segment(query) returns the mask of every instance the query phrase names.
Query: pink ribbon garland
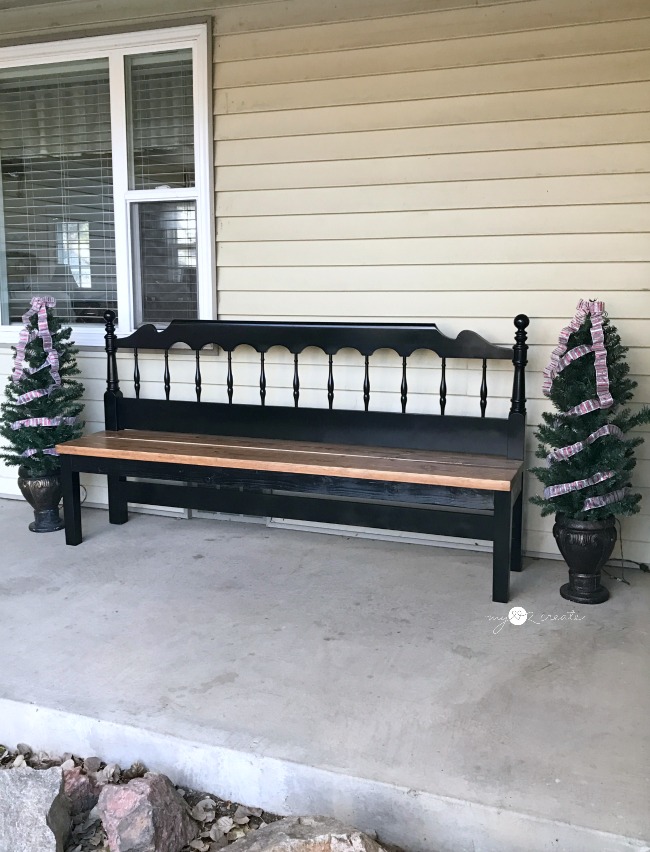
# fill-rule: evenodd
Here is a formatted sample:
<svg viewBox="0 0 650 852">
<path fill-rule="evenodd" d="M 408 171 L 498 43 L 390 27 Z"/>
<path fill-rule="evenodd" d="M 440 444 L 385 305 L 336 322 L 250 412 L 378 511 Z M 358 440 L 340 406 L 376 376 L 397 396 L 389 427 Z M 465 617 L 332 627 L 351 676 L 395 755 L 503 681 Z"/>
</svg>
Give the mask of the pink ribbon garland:
<svg viewBox="0 0 650 852">
<path fill-rule="evenodd" d="M 46 388 L 26 392 L 17 398 L 16 405 L 22 405 L 48 395 L 62 385 L 59 370 L 59 356 L 53 345 L 52 336 L 48 326 L 47 309 L 55 307 L 56 299 L 50 296 L 38 296 L 31 299 L 29 310 L 21 317 L 24 324 L 19 337 L 12 380 L 16 384 L 25 374 L 32 375 L 47 367 L 50 368 L 52 384 Z M 73 425 L 76 421 L 76 417 L 38 417 L 19 420 L 11 423 L 11 429 L 15 431 L 22 428 L 38 426 L 52 427 L 60 425 Z M 34 368 L 24 365 L 26 346 L 38 337 L 42 340 L 47 359 L 39 366 Z M 59 456 L 54 446 L 42 449 L 29 448 L 20 455 L 24 457 L 29 457 L 41 452 L 46 455 Z M 34 314 L 38 315 L 38 330 L 29 328 L 29 321 Z"/>
<path fill-rule="evenodd" d="M 547 455 L 547 462 L 567 460 L 582 450 L 584 447 L 593 443 L 599 438 L 609 435 L 622 439 L 624 435 L 620 428 L 612 424 L 606 424 L 595 431 L 582 441 L 554 450 Z"/>
<path fill-rule="evenodd" d="M 61 382 L 58 370 L 59 366 L 58 354 L 55 350 L 51 350 L 42 364 L 37 367 L 33 368 L 26 366 L 22 367 L 22 372 L 29 375 L 32 375 L 49 366 L 54 383 L 53 387 L 60 386 Z"/>
<path fill-rule="evenodd" d="M 51 386 L 50 388 L 31 391 L 25 393 L 18 397 L 16 401 L 16 405 L 21 405 L 34 400 L 50 394 L 55 388 L 55 386 Z"/>
<path fill-rule="evenodd" d="M 593 351 L 592 347 L 584 344 L 575 347 L 567 352 L 558 362 L 558 372 L 561 372 L 569 364 L 581 357 Z"/>
<path fill-rule="evenodd" d="M 35 448 L 31 448 L 26 450 L 20 454 L 23 457 L 29 457 L 39 452 L 39 451 L 46 455 L 58 456 L 59 454 L 57 450 L 53 448 L 46 448 L 39 450 Z"/>
<path fill-rule="evenodd" d="M 558 345 L 552 352 L 550 362 L 544 372 L 543 394 L 550 397 L 552 382 L 569 364 L 589 353 L 594 352 L 597 398 L 585 400 L 558 417 L 582 416 L 596 410 L 610 408 L 614 403 L 610 390 L 603 324 L 604 301 L 580 299 L 575 316 L 559 335 Z M 547 457 L 547 463 L 567 460 L 603 436 L 610 435 L 623 439 L 623 433 L 618 426 L 607 424 L 596 430 L 583 440 L 551 451 Z M 588 487 L 610 479 L 616 475 L 615 471 L 598 472 L 589 478 L 547 487 L 544 491 L 544 498 L 549 499 Z M 587 498 L 583 505 L 583 511 L 600 508 L 623 499 L 628 490 L 623 488 L 606 495 Z M 591 316 L 591 330 L 592 346 L 583 344 L 567 351 L 568 341 L 571 335 L 579 330 L 587 316 Z"/>
<path fill-rule="evenodd" d="M 61 382 L 58 370 L 58 354 L 53 348 L 52 339 L 47 320 L 47 307 L 53 308 L 56 304 L 56 298 L 49 296 L 37 296 L 32 298 L 28 311 L 23 315 L 22 319 L 24 326 L 20 333 L 12 379 L 14 383 L 19 381 L 25 373 L 32 374 L 50 365 L 53 381 L 57 387 Z M 41 336 L 44 350 L 47 356 L 43 364 L 36 368 L 32 369 L 24 365 L 26 344 Z M 29 328 L 29 321 L 34 314 L 38 314 L 38 331 Z"/>
<path fill-rule="evenodd" d="M 585 402 L 566 414 L 584 414 L 599 408 L 610 408 L 614 401 L 609 390 L 609 379 L 607 367 L 607 354 L 604 344 L 603 317 L 604 301 L 590 301 L 581 299 L 578 304 L 575 316 L 567 326 L 560 332 L 558 346 L 552 351 L 550 363 L 544 371 L 543 393 L 549 397 L 553 380 L 557 377 L 568 364 L 590 352 L 594 352 L 595 360 L 596 386 L 598 399 L 586 403 L 594 403 L 594 407 L 584 407 Z M 592 346 L 581 345 L 567 353 L 567 345 L 571 334 L 578 331 L 587 316 L 591 316 L 591 330 Z"/>
<path fill-rule="evenodd" d="M 586 499 L 583 505 L 583 511 L 588 511 L 594 508 L 601 508 L 624 499 L 630 489 L 626 488 L 623 488 L 602 496 L 591 497 Z"/>
<path fill-rule="evenodd" d="M 27 427 L 40 426 L 52 427 L 62 425 L 72 425 L 76 422 L 76 418 L 72 417 L 56 417 L 52 418 L 44 417 L 37 417 L 14 421 L 11 425 L 11 429 L 15 431 L 21 428 Z"/>
<path fill-rule="evenodd" d="M 550 486 L 544 489 L 544 498 L 547 499 L 573 492 L 599 483 L 608 480 L 616 475 L 615 471 L 608 471 L 606 472 L 599 472 L 588 478 L 566 483 Z"/>
</svg>

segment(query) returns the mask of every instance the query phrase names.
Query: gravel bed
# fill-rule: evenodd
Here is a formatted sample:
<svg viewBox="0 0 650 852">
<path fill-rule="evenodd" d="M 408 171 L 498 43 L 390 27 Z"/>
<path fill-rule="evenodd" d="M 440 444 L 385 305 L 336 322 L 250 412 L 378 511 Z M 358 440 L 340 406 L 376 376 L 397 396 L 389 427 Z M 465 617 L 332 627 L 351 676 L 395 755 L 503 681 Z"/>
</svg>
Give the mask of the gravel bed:
<svg viewBox="0 0 650 852">
<path fill-rule="evenodd" d="M 183 848 L 182 852 L 212 852 L 225 847 L 261 827 L 282 817 L 263 810 L 224 800 L 215 795 L 176 786 L 176 790 L 186 801 L 191 809 L 192 816 L 203 826 L 198 838 Z M 26 744 L 18 744 L 15 750 L 0 744 L 0 769 L 10 769 L 24 764 L 34 769 L 46 769 L 57 766 L 67 769 L 78 767 L 85 773 L 96 778 L 99 782 L 111 784 L 125 784 L 133 778 L 142 777 L 148 770 L 143 764 L 136 762 L 124 770 L 116 764 L 109 764 L 94 756 L 83 758 L 68 752 L 60 756 L 41 752 L 35 752 Z M 72 817 L 72 831 L 63 852 L 110 852 L 103 827 L 96 808 Z"/>
</svg>

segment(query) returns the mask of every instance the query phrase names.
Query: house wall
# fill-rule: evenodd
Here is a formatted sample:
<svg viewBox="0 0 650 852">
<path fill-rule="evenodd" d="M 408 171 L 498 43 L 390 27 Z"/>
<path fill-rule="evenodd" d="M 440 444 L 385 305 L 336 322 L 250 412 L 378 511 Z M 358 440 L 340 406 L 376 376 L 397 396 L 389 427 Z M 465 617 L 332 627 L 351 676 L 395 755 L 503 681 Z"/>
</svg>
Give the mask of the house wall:
<svg viewBox="0 0 650 852">
<path fill-rule="evenodd" d="M 0 31 L 5 42 L 96 32 L 107 28 L 211 16 L 214 30 L 214 106 L 219 314 L 222 318 L 339 319 L 434 321 L 450 336 L 468 326 L 495 343 L 511 344 L 515 313 L 530 314 L 529 403 L 529 464 L 534 463 L 532 431 L 546 405 L 541 393 L 542 369 L 580 297 L 601 297 L 629 350 L 629 361 L 638 385 L 634 406 L 650 402 L 650 112 L 650 6 L 643 0 L 524 0 L 520 2 L 436 0 L 281 0 L 223 5 L 192 0 L 122 0 L 109 4 L 78 0 L 40 5 L 35 31 L 33 10 L 0 10 Z M 639 449 L 636 482 L 645 497 L 641 514 L 623 522 L 626 557 L 648 560 L 650 536 L 650 440 Z M 81 360 L 88 391 L 89 426 L 100 428 L 103 361 L 99 353 L 85 352 Z M 386 391 L 399 388 L 398 364 L 382 354 L 373 373 L 373 402 L 386 408 L 398 404 Z M 361 406 L 360 364 L 351 353 L 341 356 L 337 381 L 338 400 Z M 557 554 L 548 519 L 527 508 L 525 545 L 529 551 Z M 468 392 L 481 382 L 474 368 L 462 366 L 450 377 L 451 411 L 468 411 Z M 434 410 L 424 360 L 412 368 L 411 410 Z M 289 388 L 288 366 L 278 353 L 266 368 L 278 402 Z M 494 414 L 508 409 L 509 374 L 498 369 L 490 379 Z M 174 360 L 179 393 L 191 393 L 191 364 L 181 354 Z M 305 402 L 323 400 L 322 366 L 309 372 Z M 244 355 L 239 369 L 240 393 L 253 395 L 254 365 Z M 14 471 L 1 471 L 0 492 L 14 492 Z M 158 378 L 158 365 L 151 361 L 146 378 Z M 104 492 L 93 484 L 90 499 L 101 500 Z M 223 379 L 208 394 L 223 395 Z M 1 366 L 6 374 L 9 362 L 5 351 Z M 530 477 L 529 494 L 538 489 Z"/>
</svg>

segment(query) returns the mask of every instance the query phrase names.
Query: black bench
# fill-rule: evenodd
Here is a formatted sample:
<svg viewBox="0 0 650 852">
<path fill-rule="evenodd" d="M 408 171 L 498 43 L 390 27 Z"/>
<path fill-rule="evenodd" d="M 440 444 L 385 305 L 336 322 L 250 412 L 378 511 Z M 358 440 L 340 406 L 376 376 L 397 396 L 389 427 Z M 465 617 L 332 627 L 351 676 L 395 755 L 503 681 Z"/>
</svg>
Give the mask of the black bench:
<svg viewBox="0 0 650 852">
<path fill-rule="evenodd" d="M 175 321 L 160 332 L 150 324 L 121 339 L 115 336 L 115 313 L 106 310 L 107 389 L 104 397 L 106 430 L 57 446 L 61 455 L 66 541 L 73 546 L 82 542 L 79 472 L 107 475 L 110 523 L 126 523 L 129 502 L 485 539 L 493 542 L 493 601 L 508 602 L 510 570 L 521 571 L 522 484 L 525 435 L 525 375 L 528 316 L 516 316 L 515 346 L 511 348 L 492 345 L 472 331 L 463 331 L 454 339 L 444 336 L 435 325 L 408 324 L 298 323 Z M 421 348 L 437 353 L 440 381 L 433 400 L 440 413 L 408 413 L 408 357 Z M 379 349 L 392 349 L 401 357 L 400 413 L 372 410 L 370 356 Z M 446 415 L 450 359 L 479 359 L 482 377 L 477 396 L 477 416 Z M 359 351 L 365 361 L 361 393 L 364 410 L 344 410 L 335 406 L 335 354 L 346 347 Z M 301 385 L 299 356 L 307 347 L 318 347 L 327 355 L 327 409 L 300 406 Z M 266 352 L 279 345 L 293 353 L 293 405 L 267 406 Z M 260 358 L 259 405 L 237 404 L 232 353 L 239 346 L 253 346 Z M 513 393 L 508 417 L 488 417 L 487 364 L 495 359 L 514 363 Z M 194 350 L 194 401 L 173 399 L 169 350 L 182 343 Z M 161 350 L 164 399 L 141 398 L 141 354 L 145 350 Z M 219 347 L 210 354 L 222 371 L 224 402 L 202 402 L 205 348 Z M 133 397 L 123 397 L 118 381 L 117 350 L 133 350 Z"/>
</svg>

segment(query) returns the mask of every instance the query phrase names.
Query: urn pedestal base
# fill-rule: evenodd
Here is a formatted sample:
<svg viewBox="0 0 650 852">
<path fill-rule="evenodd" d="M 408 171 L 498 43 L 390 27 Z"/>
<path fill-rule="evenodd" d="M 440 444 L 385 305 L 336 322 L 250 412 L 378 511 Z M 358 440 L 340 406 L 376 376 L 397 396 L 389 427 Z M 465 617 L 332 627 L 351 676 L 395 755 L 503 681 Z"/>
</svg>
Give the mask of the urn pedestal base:
<svg viewBox="0 0 650 852">
<path fill-rule="evenodd" d="M 29 524 L 30 531 L 38 533 L 53 532 L 64 528 L 64 522 L 60 517 L 58 507 L 62 497 L 60 478 L 58 474 L 36 477 L 27 476 L 24 468 L 19 468 L 18 485 L 24 497 L 34 510 L 34 521 Z"/>
<path fill-rule="evenodd" d="M 599 604 L 609 599 L 609 592 L 601 583 L 601 569 L 610 557 L 617 539 L 614 516 L 594 521 L 580 521 L 558 514 L 553 529 L 553 533 L 559 549 L 569 568 L 569 582 L 561 587 L 560 592 L 561 596 L 570 601 L 583 604 Z"/>
</svg>

